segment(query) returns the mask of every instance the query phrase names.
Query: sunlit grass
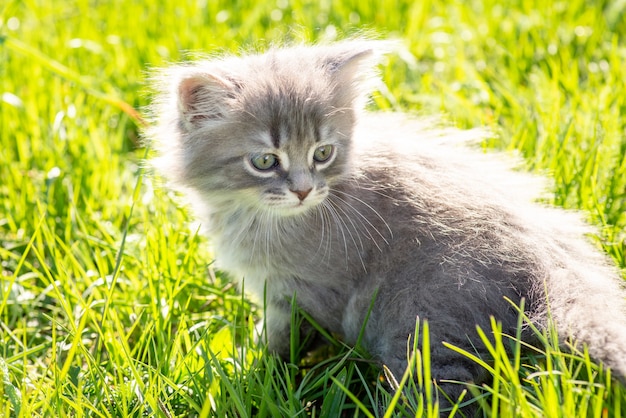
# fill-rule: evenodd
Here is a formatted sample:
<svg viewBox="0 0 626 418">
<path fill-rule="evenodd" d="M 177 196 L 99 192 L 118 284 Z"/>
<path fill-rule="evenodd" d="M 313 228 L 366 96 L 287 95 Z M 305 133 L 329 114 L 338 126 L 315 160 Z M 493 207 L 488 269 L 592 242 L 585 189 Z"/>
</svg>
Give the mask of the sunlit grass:
<svg viewBox="0 0 626 418">
<path fill-rule="evenodd" d="M 545 173 L 554 179 L 552 203 L 583 210 L 600 228 L 595 240 L 622 268 L 626 268 L 626 92 L 623 72 L 626 67 L 626 4 L 622 1 L 519 2 L 371 1 L 234 1 L 160 2 L 7 0 L 0 5 L 0 416 L 40 417 L 213 416 L 439 416 L 433 400 L 441 397 L 428 378 L 428 347 L 415 347 L 413 377 L 405 379 L 406 390 L 394 394 L 365 355 L 338 342 L 298 364 L 280 362 L 251 340 L 259 310 L 244 299 L 225 276 L 213 269 L 207 243 L 174 196 L 158 187 L 158 180 L 141 172 L 145 152 L 139 135 L 142 110 L 150 98 L 145 83 L 147 70 L 202 53 L 259 49 L 278 42 L 330 40 L 360 33 L 402 39 L 408 51 L 388 57 L 380 70 L 388 89 L 376 94 L 373 108 L 402 109 L 428 115 L 443 113 L 448 121 L 462 127 L 485 125 L 498 134 L 487 146 L 520 151 L 530 170 Z M 626 406 L 626 392 L 584 354 L 564 354 L 549 338 L 524 356 L 508 335 L 492 341 L 494 362 L 483 364 L 495 377 L 487 386 L 472 389 L 486 416 L 621 416 Z M 498 324 L 485 334 L 499 336 Z M 427 336 L 427 325 L 416 330 Z M 403 375 L 394 377 L 402 387 Z"/>
</svg>

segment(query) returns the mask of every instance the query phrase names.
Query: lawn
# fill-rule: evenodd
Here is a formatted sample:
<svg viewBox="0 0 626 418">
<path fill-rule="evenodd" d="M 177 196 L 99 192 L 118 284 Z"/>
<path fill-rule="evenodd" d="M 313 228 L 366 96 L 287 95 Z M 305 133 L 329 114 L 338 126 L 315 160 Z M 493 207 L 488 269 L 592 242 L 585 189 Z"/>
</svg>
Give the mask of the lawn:
<svg viewBox="0 0 626 418">
<path fill-rule="evenodd" d="M 229 0 L 164 1 L 80 0 L 4 0 L 0 8 L 0 417 L 49 417 L 368 416 L 439 416 L 428 398 L 434 396 L 428 376 L 428 347 L 423 347 L 414 361 L 419 378 L 407 384 L 406 391 L 424 395 L 396 397 L 363 352 L 339 344 L 294 363 L 281 362 L 253 343 L 250 334 L 263 309 L 248 302 L 222 272 L 213 269 L 207 241 L 175 195 L 159 187 L 159 180 L 142 169 L 149 153 L 141 139 L 144 109 L 150 97 L 146 73 L 152 68 L 209 53 L 264 49 L 272 44 L 293 41 L 327 41 L 361 34 L 402 40 L 406 52 L 387 57 L 380 69 L 387 88 L 375 94 L 371 108 L 405 110 L 424 115 L 439 115 L 458 127 L 486 126 L 497 134 L 483 146 L 522 154 L 527 170 L 548 175 L 553 181 L 548 203 L 579 210 L 599 229 L 592 238 L 626 273 L 626 0 L 519 1 L 367 0 L 276 1 Z M 626 390 L 582 353 L 563 354 L 549 337 L 529 356 L 503 350 L 509 339 L 503 335 L 493 349 L 495 361 L 484 365 L 494 376 L 493 382 L 474 390 L 486 416 L 572 416 L 616 417 L 626 413 Z M 499 337 L 496 324 L 486 332 Z M 294 310 L 294 316 L 306 321 L 306 315 Z"/>
</svg>

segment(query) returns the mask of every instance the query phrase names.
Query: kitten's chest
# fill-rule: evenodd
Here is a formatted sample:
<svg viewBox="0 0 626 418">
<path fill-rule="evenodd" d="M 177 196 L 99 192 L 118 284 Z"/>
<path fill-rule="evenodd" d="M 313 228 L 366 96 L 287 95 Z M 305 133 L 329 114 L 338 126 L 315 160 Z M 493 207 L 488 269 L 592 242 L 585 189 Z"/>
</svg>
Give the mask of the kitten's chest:
<svg viewBox="0 0 626 418">
<path fill-rule="evenodd" d="M 307 266 L 311 263 L 314 253 L 310 252 L 312 242 L 317 239 L 315 227 L 305 222 L 299 224 L 295 222 L 285 225 L 278 222 L 248 217 L 235 213 L 229 217 L 215 221 L 211 233 L 218 262 L 221 268 L 241 276 L 252 276 L 265 279 L 270 276 L 293 274 L 307 270 Z M 306 253 L 310 257 L 302 257 Z"/>
<path fill-rule="evenodd" d="M 351 259 L 359 259 L 361 255 L 346 252 L 346 246 L 333 243 L 329 238 L 329 233 L 316 223 L 314 218 L 295 219 L 285 223 L 261 221 L 257 219 L 235 216 L 214 226 L 211 232 L 216 261 L 220 268 L 230 273 L 236 279 L 244 279 L 245 290 L 260 296 L 264 295 L 266 285 L 271 285 L 272 291 L 280 293 L 293 292 L 292 288 L 296 282 L 308 282 L 322 285 L 327 284 L 337 285 L 337 281 L 348 283 L 355 270 Z"/>
</svg>

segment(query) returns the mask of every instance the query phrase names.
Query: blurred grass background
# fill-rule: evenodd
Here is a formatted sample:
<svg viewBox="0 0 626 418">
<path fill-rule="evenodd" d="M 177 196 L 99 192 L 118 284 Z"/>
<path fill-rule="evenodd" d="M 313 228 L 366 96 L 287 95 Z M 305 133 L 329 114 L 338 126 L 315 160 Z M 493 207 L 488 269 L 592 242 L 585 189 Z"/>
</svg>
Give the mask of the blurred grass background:
<svg viewBox="0 0 626 418">
<path fill-rule="evenodd" d="M 402 40 L 407 51 L 389 57 L 380 69 L 388 90 L 376 95 L 372 108 L 406 110 L 426 115 L 440 114 L 459 127 L 485 125 L 499 134 L 486 147 L 520 151 L 530 169 L 554 178 L 552 203 L 583 211 L 599 227 L 596 241 L 622 269 L 626 269 L 626 0 L 519 1 L 358 0 L 329 1 L 238 1 L 6 0 L 0 4 L 0 334 L 0 416 L 326 416 L 381 415 L 393 401 L 376 379 L 343 358 L 353 353 L 340 350 L 338 357 L 306 374 L 272 359 L 248 340 L 257 313 L 210 264 L 211 257 L 184 209 L 177 208 L 174 195 L 153 186 L 154 180 L 140 171 L 146 152 L 140 139 L 141 111 L 150 99 L 145 77 L 147 70 L 204 53 L 263 49 L 272 44 L 293 41 L 329 41 L 363 33 Z M 618 416 L 626 406 L 626 392 L 595 369 L 584 371 L 588 383 L 571 386 L 582 364 L 591 367 L 588 360 L 565 364 L 554 387 L 528 378 L 535 368 L 518 367 L 527 389 L 519 391 L 505 383 L 498 389 L 507 402 L 486 400 L 485 414 L 493 416 L 581 416 Z M 363 406 L 340 389 L 345 385 L 359 393 Z M 399 406 L 388 414 L 407 413 Z"/>
</svg>

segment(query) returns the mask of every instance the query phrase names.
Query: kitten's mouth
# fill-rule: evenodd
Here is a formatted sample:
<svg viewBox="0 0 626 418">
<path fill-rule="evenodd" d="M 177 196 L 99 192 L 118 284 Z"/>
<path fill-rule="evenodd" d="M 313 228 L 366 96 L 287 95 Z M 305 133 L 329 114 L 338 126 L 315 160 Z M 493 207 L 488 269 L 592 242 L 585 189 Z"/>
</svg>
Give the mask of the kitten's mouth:
<svg viewBox="0 0 626 418">
<path fill-rule="evenodd" d="M 280 214 L 284 216 L 288 216 L 301 215 L 314 208 L 316 205 L 302 201 L 288 206 L 284 206 L 279 209 Z"/>
<path fill-rule="evenodd" d="M 325 197 L 318 195 L 305 196 L 305 198 L 301 200 L 292 199 L 288 200 L 284 199 L 277 201 L 270 202 L 270 205 L 275 213 L 281 216 L 286 216 L 301 215 L 313 210 L 321 204 Z"/>
<path fill-rule="evenodd" d="M 299 202 L 291 206 L 291 209 L 295 210 L 299 212 L 303 212 L 313 207 L 315 205 L 311 205 L 304 202 Z"/>
</svg>

